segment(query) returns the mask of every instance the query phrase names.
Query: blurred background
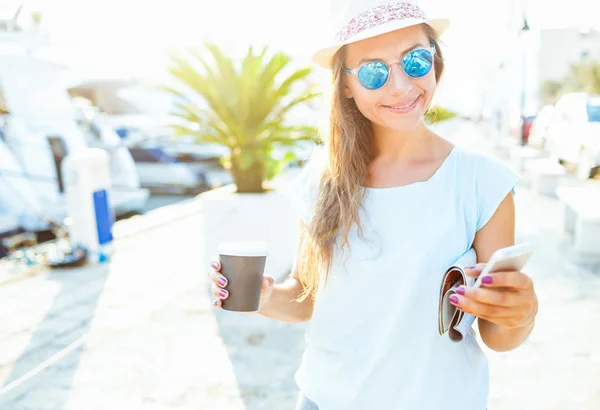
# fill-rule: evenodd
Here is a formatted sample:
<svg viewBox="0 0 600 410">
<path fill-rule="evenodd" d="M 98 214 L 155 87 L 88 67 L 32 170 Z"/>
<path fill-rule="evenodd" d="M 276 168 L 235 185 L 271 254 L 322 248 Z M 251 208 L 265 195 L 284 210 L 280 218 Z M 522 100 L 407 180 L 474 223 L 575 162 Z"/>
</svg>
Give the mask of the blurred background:
<svg viewBox="0 0 600 410">
<path fill-rule="evenodd" d="M 305 324 L 283 324 L 256 316 L 214 311 L 205 271 L 221 240 L 262 240 L 270 245 L 266 271 L 283 281 L 293 265 L 298 220 L 290 201 L 289 183 L 321 141 L 319 131 L 326 125 L 329 72 L 312 65 L 309 59 L 348 2 L 253 0 L 144 2 L 136 0 L 0 0 L 0 409 L 292 409 L 297 392 L 293 377 L 303 351 Z M 600 409 L 600 331 L 596 325 L 600 312 L 600 4 L 587 0 L 553 4 L 540 0 L 512 0 L 493 2 L 428 0 L 421 3 L 430 15 L 450 16 L 453 23 L 442 39 L 447 68 L 427 121 L 444 138 L 503 160 L 522 175 L 516 194 L 518 241 L 534 242 L 539 248 L 526 270 L 535 280 L 541 311 L 534 333 L 520 349 L 502 354 L 489 351 L 491 376 L 490 409 Z"/>
</svg>

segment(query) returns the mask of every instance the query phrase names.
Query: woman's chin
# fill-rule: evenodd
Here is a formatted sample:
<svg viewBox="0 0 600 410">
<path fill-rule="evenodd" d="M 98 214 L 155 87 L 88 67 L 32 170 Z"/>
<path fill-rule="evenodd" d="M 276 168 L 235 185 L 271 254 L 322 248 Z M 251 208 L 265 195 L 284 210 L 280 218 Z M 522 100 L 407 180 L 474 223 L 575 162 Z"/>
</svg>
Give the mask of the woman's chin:
<svg viewBox="0 0 600 410">
<path fill-rule="evenodd" d="M 412 118 L 406 118 L 387 123 L 385 127 L 391 131 L 399 133 L 406 133 L 411 132 L 415 130 L 421 126 L 423 121 L 421 116 L 416 116 Z"/>
</svg>

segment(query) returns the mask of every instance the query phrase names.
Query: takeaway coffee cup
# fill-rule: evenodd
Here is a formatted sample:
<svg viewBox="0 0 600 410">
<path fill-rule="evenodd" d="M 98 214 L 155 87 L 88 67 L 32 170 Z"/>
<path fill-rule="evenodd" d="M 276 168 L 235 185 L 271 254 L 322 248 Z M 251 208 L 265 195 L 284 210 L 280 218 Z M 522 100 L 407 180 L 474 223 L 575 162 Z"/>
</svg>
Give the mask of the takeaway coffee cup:
<svg viewBox="0 0 600 410">
<path fill-rule="evenodd" d="M 218 248 L 218 253 L 221 263 L 221 269 L 220 273 L 227 278 L 228 283 L 226 288 L 229 292 L 229 296 L 223 300 L 221 307 L 226 310 L 244 312 L 254 312 L 258 310 L 260 298 L 262 281 L 266 259 L 268 253 L 267 244 L 263 242 L 222 242 Z"/>
</svg>

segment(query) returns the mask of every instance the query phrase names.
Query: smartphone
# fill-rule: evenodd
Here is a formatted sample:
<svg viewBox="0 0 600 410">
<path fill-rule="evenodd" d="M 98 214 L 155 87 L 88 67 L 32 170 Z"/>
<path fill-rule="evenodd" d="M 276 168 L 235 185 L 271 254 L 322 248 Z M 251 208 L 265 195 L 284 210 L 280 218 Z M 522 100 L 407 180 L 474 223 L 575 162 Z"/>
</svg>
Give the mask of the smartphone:
<svg viewBox="0 0 600 410">
<path fill-rule="evenodd" d="M 502 271 L 521 271 L 524 267 L 533 253 L 535 248 L 532 244 L 526 243 L 500 249 L 494 252 L 483 270 L 474 283 L 473 287 L 480 287 L 482 277 L 490 273 Z"/>
</svg>

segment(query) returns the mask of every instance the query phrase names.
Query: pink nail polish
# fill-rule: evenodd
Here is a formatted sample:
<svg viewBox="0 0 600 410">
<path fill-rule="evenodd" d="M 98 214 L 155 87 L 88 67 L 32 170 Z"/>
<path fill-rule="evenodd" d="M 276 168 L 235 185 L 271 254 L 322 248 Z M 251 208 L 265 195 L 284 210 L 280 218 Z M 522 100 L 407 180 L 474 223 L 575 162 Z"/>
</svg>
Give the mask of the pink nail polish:
<svg viewBox="0 0 600 410">
<path fill-rule="evenodd" d="M 449 301 L 453 304 L 457 304 L 459 300 L 457 295 L 452 295 L 449 297 Z"/>
<path fill-rule="evenodd" d="M 227 283 L 227 282 L 226 278 L 222 277 L 220 278 L 219 278 L 218 282 L 221 286 L 225 286 Z"/>
<path fill-rule="evenodd" d="M 214 261 L 211 262 L 211 267 L 216 270 L 217 268 L 218 270 L 218 266 L 216 262 Z"/>
<path fill-rule="evenodd" d="M 493 278 L 490 276 L 484 276 L 482 279 L 482 283 L 485 284 L 492 284 L 493 282 Z"/>
<path fill-rule="evenodd" d="M 460 295 L 465 295 L 465 289 L 464 287 L 460 287 L 456 289 L 456 293 Z"/>
<path fill-rule="evenodd" d="M 228 292 L 225 290 L 221 290 L 219 294 L 220 294 L 221 297 L 225 298 L 227 296 Z"/>
</svg>

